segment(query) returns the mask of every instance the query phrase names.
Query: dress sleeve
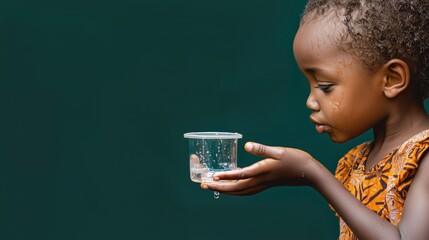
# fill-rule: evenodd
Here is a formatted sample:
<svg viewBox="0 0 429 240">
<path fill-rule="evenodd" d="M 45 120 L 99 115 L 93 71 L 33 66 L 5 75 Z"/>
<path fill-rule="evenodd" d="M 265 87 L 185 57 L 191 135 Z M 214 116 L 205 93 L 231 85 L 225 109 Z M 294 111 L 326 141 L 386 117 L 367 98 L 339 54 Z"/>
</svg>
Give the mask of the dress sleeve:
<svg viewBox="0 0 429 240">
<path fill-rule="evenodd" d="M 423 139 L 418 141 L 408 141 L 399 148 L 398 153 L 392 161 L 392 173 L 395 178 L 393 182 L 387 184 L 386 205 L 389 216 L 389 221 L 396 226 L 400 221 L 403 208 L 409 189 L 417 171 L 421 160 L 428 151 L 429 147 L 429 139 Z"/>
<path fill-rule="evenodd" d="M 397 157 L 403 158 L 403 162 L 401 171 L 399 171 L 396 185 L 398 191 L 403 199 L 405 199 L 409 188 L 416 173 L 418 169 L 420 162 L 425 154 L 428 152 L 429 146 L 429 139 L 424 139 L 424 140 L 417 142 L 410 143 L 410 145 L 403 146 L 404 149 L 401 149 L 402 154 Z M 398 160 L 400 163 L 401 159 Z"/>
</svg>

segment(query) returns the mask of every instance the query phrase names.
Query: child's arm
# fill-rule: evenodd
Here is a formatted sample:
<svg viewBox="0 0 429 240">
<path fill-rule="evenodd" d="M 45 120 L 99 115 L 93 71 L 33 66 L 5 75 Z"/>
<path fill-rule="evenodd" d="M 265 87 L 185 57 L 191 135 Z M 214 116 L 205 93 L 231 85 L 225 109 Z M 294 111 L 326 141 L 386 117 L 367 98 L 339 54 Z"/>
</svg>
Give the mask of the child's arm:
<svg viewBox="0 0 429 240">
<path fill-rule="evenodd" d="M 239 180 L 224 182 L 202 183 L 202 187 L 219 191 L 226 194 L 241 195 L 247 195 L 259 192 L 273 186 L 288 185 L 309 185 L 316 189 L 331 205 L 348 225 L 359 239 L 429 239 L 429 174 L 421 174 L 429 172 L 429 160 L 423 159 L 419 170 L 420 174 L 417 174 L 409 191 L 403 214 L 402 220 L 397 227 L 384 220 L 367 208 L 345 189 L 339 181 L 322 165 L 307 153 L 296 149 L 273 147 L 253 143 L 246 145 L 246 150 L 253 154 L 266 157 L 266 159 L 245 168 L 215 175 L 215 180 Z M 429 158 L 428 154 L 425 158 Z"/>
<path fill-rule="evenodd" d="M 429 239 L 429 153 L 426 153 L 424 157 L 421 161 L 420 165 L 408 192 L 403 211 L 402 218 L 398 226 L 403 238 L 401 239 Z"/>
</svg>

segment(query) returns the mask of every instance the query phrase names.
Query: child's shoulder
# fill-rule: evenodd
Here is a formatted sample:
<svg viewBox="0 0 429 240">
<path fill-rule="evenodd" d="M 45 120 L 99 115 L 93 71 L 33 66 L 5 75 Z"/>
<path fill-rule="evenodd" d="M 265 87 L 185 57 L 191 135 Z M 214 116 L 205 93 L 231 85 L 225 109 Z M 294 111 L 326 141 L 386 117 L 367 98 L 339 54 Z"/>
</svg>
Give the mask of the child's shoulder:
<svg viewBox="0 0 429 240">
<path fill-rule="evenodd" d="M 407 140 L 398 147 L 396 152 L 399 153 L 420 149 L 426 149 L 429 145 L 429 128 L 416 134 Z M 340 160 L 341 161 L 348 162 L 352 164 L 356 162 L 356 160 L 360 159 L 368 154 L 371 149 L 372 141 L 368 141 L 360 144 L 348 151 Z"/>
<path fill-rule="evenodd" d="M 417 164 L 422 160 L 422 158 L 428 150 L 429 148 L 429 129 L 423 131 L 418 133 L 403 143 L 397 150 L 397 159 L 404 163 L 407 162 Z"/>
<path fill-rule="evenodd" d="M 399 147 L 398 152 L 402 152 L 408 150 L 406 149 L 414 148 L 420 146 L 425 146 L 429 144 L 429 129 L 427 129 L 423 131 L 416 134 L 412 137 L 406 141 Z"/>
<path fill-rule="evenodd" d="M 423 131 L 416 134 L 407 140 L 399 146 L 394 151 L 390 153 L 390 158 L 391 157 L 397 161 L 406 162 L 411 162 L 416 164 L 420 161 L 422 157 L 429 149 L 429 128 Z M 371 150 L 372 146 L 372 141 L 368 141 L 360 144 L 350 150 L 339 160 L 337 165 L 336 174 L 345 175 L 349 174 L 353 169 L 357 169 L 360 165 L 366 158 Z"/>
</svg>

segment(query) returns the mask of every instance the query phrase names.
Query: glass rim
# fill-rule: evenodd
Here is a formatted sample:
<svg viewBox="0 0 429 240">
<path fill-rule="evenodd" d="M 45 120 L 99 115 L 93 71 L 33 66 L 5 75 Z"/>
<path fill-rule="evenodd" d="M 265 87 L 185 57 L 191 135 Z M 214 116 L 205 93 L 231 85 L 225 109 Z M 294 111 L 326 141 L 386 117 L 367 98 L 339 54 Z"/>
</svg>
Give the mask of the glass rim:
<svg viewBox="0 0 429 240">
<path fill-rule="evenodd" d="M 238 133 L 226 132 L 190 132 L 184 134 L 184 138 L 197 139 L 238 139 L 242 138 L 242 135 Z"/>
</svg>

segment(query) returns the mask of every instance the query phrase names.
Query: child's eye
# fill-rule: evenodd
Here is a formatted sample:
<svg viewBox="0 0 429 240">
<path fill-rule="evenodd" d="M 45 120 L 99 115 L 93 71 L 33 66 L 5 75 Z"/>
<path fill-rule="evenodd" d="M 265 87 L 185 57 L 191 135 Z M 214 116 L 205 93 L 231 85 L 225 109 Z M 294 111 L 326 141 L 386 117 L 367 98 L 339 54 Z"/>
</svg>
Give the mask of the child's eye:
<svg viewBox="0 0 429 240">
<path fill-rule="evenodd" d="M 333 85 L 334 84 L 320 84 L 315 87 L 325 92 L 329 92 L 331 88 Z"/>
</svg>

